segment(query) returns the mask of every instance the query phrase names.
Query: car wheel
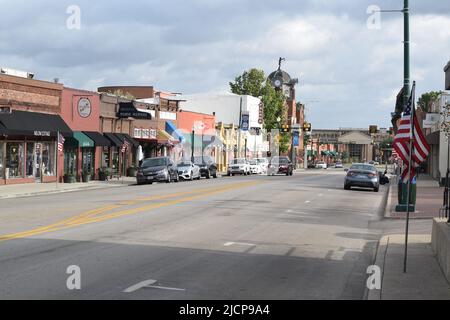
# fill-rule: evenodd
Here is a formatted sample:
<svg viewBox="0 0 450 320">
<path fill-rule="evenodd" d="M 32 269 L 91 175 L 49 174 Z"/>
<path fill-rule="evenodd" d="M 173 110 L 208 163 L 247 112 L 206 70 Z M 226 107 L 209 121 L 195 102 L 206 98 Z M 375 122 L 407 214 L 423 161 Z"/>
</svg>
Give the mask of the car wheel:
<svg viewBox="0 0 450 320">
<path fill-rule="evenodd" d="M 206 179 L 210 179 L 210 173 L 208 170 L 206 174 Z"/>
<path fill-rule="evenodd" d="M 374 192 L 379 192 L 379 187 L 375 188 L 374 187 Z"/>
<path fill-rule="evenodd" d="M 350 186 L 346 185 L 344 187 L 345 190 L 349 190 L 352 188 Z"/>
</svg>

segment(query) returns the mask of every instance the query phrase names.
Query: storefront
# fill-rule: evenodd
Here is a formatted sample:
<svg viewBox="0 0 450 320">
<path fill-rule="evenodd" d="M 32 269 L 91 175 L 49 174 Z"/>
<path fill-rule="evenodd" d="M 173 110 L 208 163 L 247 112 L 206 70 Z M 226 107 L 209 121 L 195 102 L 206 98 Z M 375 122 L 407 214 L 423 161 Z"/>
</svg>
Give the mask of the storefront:
<svg viewBox="0 0 450 320">
<path fill-rule="evenodd" d="M 0 113 L 0 184 L 13 184 L 43 182 L 56 182 L 59 175 L 57 172 L 57 160 L 59 156 L 57 149 L 57 139 L 58 133 L 67 137 L 71 137 L 73 133 L 64 121 L 58 115 L 12 110 L 8 113 Z"/>
</svg>

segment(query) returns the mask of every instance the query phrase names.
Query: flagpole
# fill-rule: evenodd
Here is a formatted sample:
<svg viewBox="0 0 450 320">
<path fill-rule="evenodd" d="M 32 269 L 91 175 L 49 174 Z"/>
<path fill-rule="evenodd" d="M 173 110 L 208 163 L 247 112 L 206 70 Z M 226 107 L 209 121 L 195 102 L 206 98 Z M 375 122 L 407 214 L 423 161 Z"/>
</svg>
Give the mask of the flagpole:
<svg viewBox="0 0 450 320">
<path fill-rule="evenodd" d="M 411 181 L 412 158 L 414 143 L 413 145 L 414 133 L 415 128 L 414 127 L 415 105 L 415 80 L 413 83 L 412 98 L 411 123 L 409 147 L 409 153 L 408 172 L 407 195 L 406 200 L 407 210 L 405 238 L 404 266 L 403 271 L 405 274 L 407 271 L 407 265 L 408 243 L 409 228 L 410 212 L 410 203 Z"/>
<path fill-rule="evenodd" d="M 56 152 L 56 189 L 58 189 L 59 175 L 58 171 L 59 153 L 59 149 L 60 135 L 59 131 L 57 131 L 57 135 Z"/>
</svg>

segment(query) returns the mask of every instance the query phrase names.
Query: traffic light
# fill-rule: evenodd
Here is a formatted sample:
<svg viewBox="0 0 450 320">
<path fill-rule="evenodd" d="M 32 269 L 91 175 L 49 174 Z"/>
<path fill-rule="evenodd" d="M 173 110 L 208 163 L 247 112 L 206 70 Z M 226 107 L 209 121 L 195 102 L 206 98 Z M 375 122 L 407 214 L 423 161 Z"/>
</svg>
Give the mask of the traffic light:
<svg viewBox="0 0 450 320">
<path fill-rule="evenodd" d="M 288 124 L 283 124 L 281 127 L 281 132 L 286 133 L 291 131 L 291 126 Z"/>
<path fill-rule="evenodd" d="M 303 126 L 303 131 L 306 132 L 311 132 L 311 124 L 306 122 L 305 122 Z"/>
</svg>

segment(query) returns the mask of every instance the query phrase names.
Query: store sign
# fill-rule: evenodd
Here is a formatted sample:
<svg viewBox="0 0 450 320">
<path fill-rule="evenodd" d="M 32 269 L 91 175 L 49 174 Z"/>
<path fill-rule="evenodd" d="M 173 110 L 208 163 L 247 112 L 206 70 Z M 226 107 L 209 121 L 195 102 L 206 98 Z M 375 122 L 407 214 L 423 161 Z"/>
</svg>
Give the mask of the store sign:
<svg viewBox="0 0 450 320">
<path fill-rule="evenodd" d="M 264 104 L 261 102 L 259 105 L 259 111 L 258 124 L 263 124 L 264 120 Z"/>
<path fill-rule="evenodd" d="M 144 112 L 137 110 L 132 102 L 128 103 L 120 103 L 119 106 L 119 110 L 117 114 L 118 118 L 129 118 L 142 119 L 146 119 L 151 120 L 152 118 L 151 114 L 146 112 Z"/>
<path fill-rule="evenodd" d="M 78 110 L 78 114 L 83 118 L 87 118 L 91 115 L 92 109 L 90 100 L 87 98 L 81 98 L 78 103 L 77 110 Z"/>
<path fill-rule="evenodd" d="M 244 131 L 249 131 L 249 127 L 250 121 L 249 113 L 247 112 L 243 113 L 242 112 L 241 123 L 241 130 Z"/>
<path fill-rule="evenodd" d="M 177 116 L 176 113 L 170 112 L 160 111 L 160 119 L 169 120 L 175 120 L 173 121 L 177 120 Z"/>
<path fill-rule="evenodd" d="M 50 131 L 34 131 L 34 136 L 41 136 L 50 137 L 51 133 Z"/>
</svg>

